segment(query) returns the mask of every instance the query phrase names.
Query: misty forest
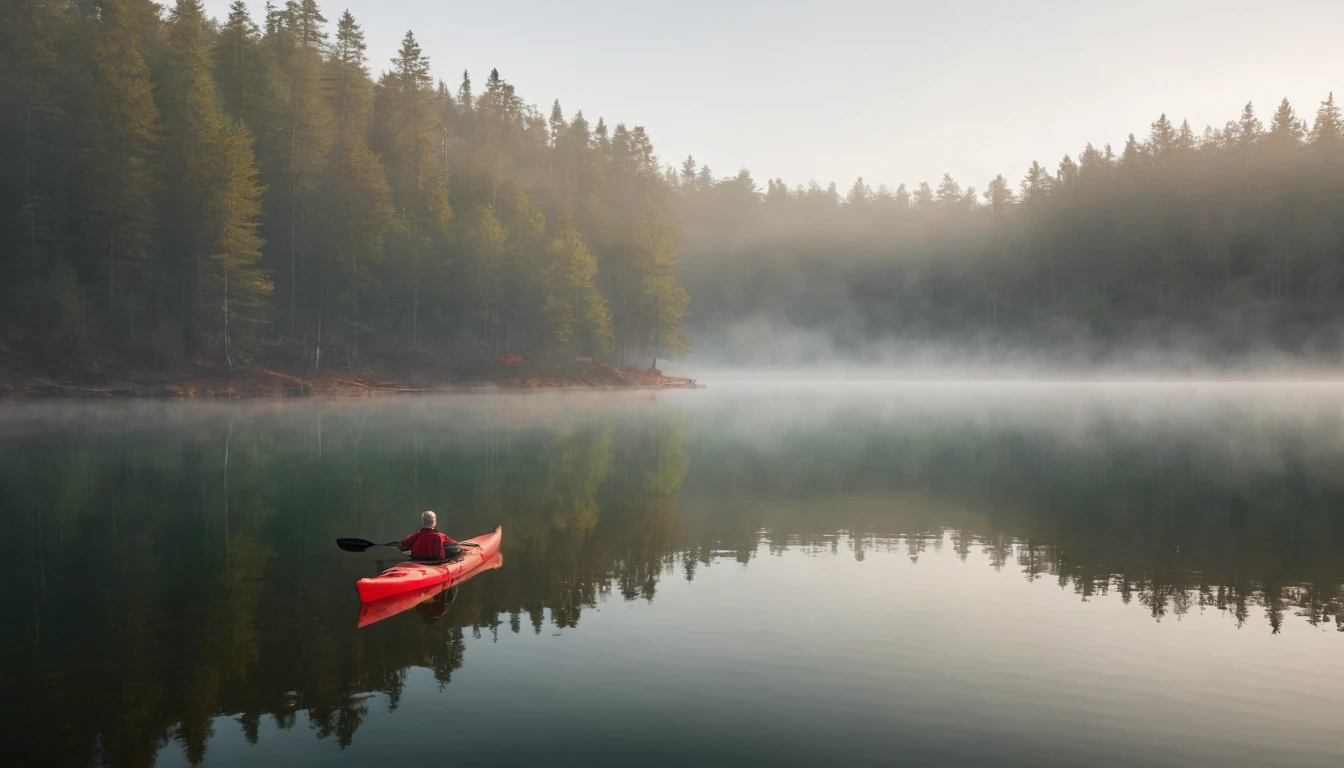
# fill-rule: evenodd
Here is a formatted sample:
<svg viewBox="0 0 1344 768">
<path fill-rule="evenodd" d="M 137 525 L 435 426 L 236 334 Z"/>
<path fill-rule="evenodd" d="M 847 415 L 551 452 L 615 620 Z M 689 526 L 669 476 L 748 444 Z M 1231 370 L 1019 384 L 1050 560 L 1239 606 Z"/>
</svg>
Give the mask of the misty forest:
<svg viewBox="0 0 1344 768">
<path fill-rule="evenodd" d="M 427 354 L 469 368 L 510 354 L 555 364 L 587 357 L 640 367 L 696 349 L 708 359 L 759 363 L 771 335 L 797 328 L 855 356 L 880 344 L 930 344 L 982 354 L 1095 364 L 1141 348 L 1161 348 L 1219 364 L 1271 352 L 1336 364 L 1343 333 L 1344 122 L 1332 94 L 1300 115 L 1286 100 L 1262 115 L 1248 102 L 1235 122 L 1199 130 L 1163 114 L 1122 146 L 1093 146 L 971 188 L 949 176 L 910 187 L 758 184 L 747 170 L 721 177 L 694 160 L 661 163 L 645 128 L 527 104 L 498 71 L 452 84 L 430 78 L 430 62 L 410 31 L 392 62 L 368 62 L 361 26 L 347 11 L 330 24 L 314 0 L 271 5 L 256 20 L 240 0 L 222 21 L 206 17 L 199 0 L 181 0 L 166 8 L 144 0 L 12 0 L 0 7 L 0 343 L 53 369 L 93 349 L 114 351 L 163 366 L 191 360 L 230 368 L 258 361 L 298 370 L 351 369 Z"/>
</svg>

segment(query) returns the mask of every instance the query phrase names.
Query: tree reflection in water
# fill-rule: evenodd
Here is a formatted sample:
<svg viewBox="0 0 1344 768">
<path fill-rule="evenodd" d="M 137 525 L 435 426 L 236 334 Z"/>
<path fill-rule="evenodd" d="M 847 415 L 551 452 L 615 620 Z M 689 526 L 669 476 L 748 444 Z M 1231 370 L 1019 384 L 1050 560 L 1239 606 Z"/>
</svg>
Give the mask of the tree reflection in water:
<svg viewBox="0 0 1344 768">
<path fill-rule="evenodd" d="M 428 668 L 442 687 L 463 664 L 469 638 L 578 626 L 584 612 L 609 599 L 655 600 L 661 578 L 686 579 L 720 559 L 749 564 L 759 553 L 803 549 L 823 556 L 897 554 L 912 560 L 983 552 L 990 564 L 1095 600 L 1116 596 L 1160 619 L 1206 608 L 1225 612 L 1235 626 L 1258 625 L 1277 633 L 1289 616 L 1343 630 L 1340 582 L 1344 556 L 1344 429 L 1338 407 L 1270 426 L 1241 411 L 1220 412 L 1196 425 L 1163 421 L 1142 430 L 1096 416 L 1082 437 L 1031 411 L 993 418 L 951 410 L 876 412 L 860 404 L 812 419 L 753 424 L 751 414 L 622 400 L 613 405 L 456 407 L 425 413 L 326 407 L 214 409 L 183 422 L 137 412 L 131 418 L 66 420 L 35 430 L 33 420 L 11 423 L 0 444 L 0 512 L 19 547 L 5 565 L 14 629 L 4 634 L 6 703 L 24 702 L 13 728 L 18 763 L 151 765 L 160 749 L 175 741 L 194 764 L 202 761 L 219 716 L 234 716 L 254 744 L 266 717 L 285 730 L 304 720 L 320 738 L 349 746 L 378 693 L 396 710 L 412 667 Z M 414 612 L 358 629 L 353 581 L 379 567 L 372 558 L 337 553 L 330 540 L 351 534 L 382 540 L 405 534 L 425 507 L 439 510 L 445 530 L 467 537 L 504 524 L 507 565 L 415 606 Z"/>
</svg>

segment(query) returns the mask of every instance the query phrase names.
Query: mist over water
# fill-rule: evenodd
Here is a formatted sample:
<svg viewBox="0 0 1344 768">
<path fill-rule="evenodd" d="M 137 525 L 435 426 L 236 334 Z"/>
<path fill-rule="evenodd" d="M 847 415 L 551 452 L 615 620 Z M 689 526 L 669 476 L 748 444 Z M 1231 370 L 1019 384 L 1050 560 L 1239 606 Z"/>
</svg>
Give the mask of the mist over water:
<svg viewBox="0 0 1344 768">
<path fill-rule="evenodd" d="M 0 640 L 7 663 L 0 699 L 17 712 L 14 747 L 22 764 L 361 764 L 393 750 L 413 760 L 440 755 L 447 721 L 458 758 L 572 762 L 555 744 L 579 741 L 584 761 L 739 764 L 743 761 L 954 762 L 1050 765 L 1336 765 L 1343 758 L 1331 716 L 1341 708 L 1344 598 L 1344 395 L 1332 385 L 824 380 L 761 378 L 706 376 L 707 390 L 655 393 L 505 393 L 322 402 L 69 404 L 7 409 L 0 418 L 0 515 L 19 544 L 3 565 L 15 628 Z M 329 542 L 340 535 L 387 541 L 410 532 L 423 508 L 438 510 L 443 528 L 459 538 L 504 525 L 503 564 L 458 589 L 361 629 L 354 580 L 378 571 L 380 554 L 342 554 Z"/>
</svg>

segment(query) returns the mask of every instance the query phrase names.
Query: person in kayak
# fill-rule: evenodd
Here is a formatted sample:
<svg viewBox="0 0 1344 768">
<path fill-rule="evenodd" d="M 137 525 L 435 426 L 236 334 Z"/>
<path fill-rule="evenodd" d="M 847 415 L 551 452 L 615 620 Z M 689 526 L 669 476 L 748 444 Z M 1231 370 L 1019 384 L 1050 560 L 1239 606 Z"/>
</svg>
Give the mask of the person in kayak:
<svg viewBox="0 0 1344 768">
<path fill-rule="evenodd" d="M 431 511 L 425 511 L 422 515 L 422 528 L 401 540 L 400 546 L 403 551 L 409 550 L 413 560 L 442 560 L 454 557 L 461 553 L 461 548 L 454 539 L 436 530 L 436 514 Z"/>
</svg>

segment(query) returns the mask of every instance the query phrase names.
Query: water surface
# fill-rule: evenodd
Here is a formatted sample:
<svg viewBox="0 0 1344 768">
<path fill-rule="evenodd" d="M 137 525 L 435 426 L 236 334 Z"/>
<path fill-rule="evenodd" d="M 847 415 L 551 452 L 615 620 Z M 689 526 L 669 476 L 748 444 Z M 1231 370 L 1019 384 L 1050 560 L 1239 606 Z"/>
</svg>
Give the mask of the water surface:
<svg viewBox="0 0 1344 768">
<path fill-rule="evenodd" d="M 563 764 L 727 764 L 1344 765 L 1338 722 L 1344 710 L 1344 391 L 1333 387 L 813 382 L 783 387 L 737 382 L 698 392 L 479 394 L 350 402 L 171 403 L 9 406 L 0 411 L 0 519 L 9 533 L 0 701 L 7 711 L 5 747 L 21 765 L 365 765 L 396 760 L 471 760 Z M 432 600 L 361 629 L 354 581 L 385 566 L 388 550 L 343 554 L 331 542 L 340 535 L 387 541 L 409 533 L 427 507 L 459 538 L 504 525 L 503 564 Z"/>
</svg>

